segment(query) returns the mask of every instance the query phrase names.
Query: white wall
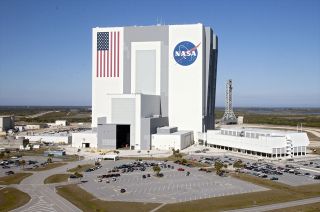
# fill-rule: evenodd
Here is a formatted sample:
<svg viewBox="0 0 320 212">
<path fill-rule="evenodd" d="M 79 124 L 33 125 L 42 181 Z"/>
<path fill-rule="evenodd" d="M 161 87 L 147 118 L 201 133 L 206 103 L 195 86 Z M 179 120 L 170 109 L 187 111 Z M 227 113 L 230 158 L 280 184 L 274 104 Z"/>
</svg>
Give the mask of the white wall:
<svg viewBox="0 0 320 212">
<path fill-rule="evenodd" d="M 123 27 L 119 27 L 115 28 L 93 28 L 92 33 L 92 127 L 97 127 L 97 117 L 105 117 L 108 110 L 106 100 L 106 94 L 119 94 L 123 93 Z M 120 51 L 119 52 L 119 77 L 96 77 L 97 55 L 97 32 L 120 32 L 119 47 Z"/>
<path fill-rule="evenodd" d="M 190 133 L 182 134 L 153 134 L 152 137 L 152 142 L 151 144 L 152 148 L 162 150 L 168 150 L 172 149 L 179 150 L 177 149 L 182 150 L 191 145 L 193 140 L 193 135 L 190 131 Z"/>
<path fill-rule="evenodd" d="M 80 148 L 82 147 L 82 143 L 90 143 L 90 147 L 95 148 L 97 147 L 97 135 L 96 133 L 88 132 L 81 132 L 79 133 L 72 133 L 72 147 Z"/>
<path fill-rule="evenodd" d="M 203 50 L 203 31 L 204 29 L 202 24 L 196 24 L 192 25 L 175 25 L 169 26 L 169 126 L 177 126 L 182 130 L 193 130 L 196 136 L 198 132 L 202 132 L 203 101 L 205 93 L 203 90 L 204 69 Z M 200 44 L 198 48 L 197 47 L 198 53 L 197 58 L 194 63 L 188 66 L 182 66 L 176 62 L 173 56 L 176 45 L 183 41 L 188 41 L 196 45 Z"/>
</svg>

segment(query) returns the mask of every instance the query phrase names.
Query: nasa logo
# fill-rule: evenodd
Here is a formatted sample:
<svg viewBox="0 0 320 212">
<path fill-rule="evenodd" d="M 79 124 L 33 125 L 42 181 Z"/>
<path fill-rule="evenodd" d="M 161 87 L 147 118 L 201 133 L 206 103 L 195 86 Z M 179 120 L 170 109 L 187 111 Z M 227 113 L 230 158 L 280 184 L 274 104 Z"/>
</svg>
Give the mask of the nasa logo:
<svg viewBox="0 0 320 212">
<path fill-rule="evenodd" d="M 181 65 L 184 66 L 188 66 L 194 63 L 197 58 L 198 54 L 197 48 L 199 47 L 200 43 L 196 46 L 192 43 L 188 41 L 183 41 L 176 45 L 176 46 L 174 49 L 173 55 L 176 62 Z"/>
</svg>

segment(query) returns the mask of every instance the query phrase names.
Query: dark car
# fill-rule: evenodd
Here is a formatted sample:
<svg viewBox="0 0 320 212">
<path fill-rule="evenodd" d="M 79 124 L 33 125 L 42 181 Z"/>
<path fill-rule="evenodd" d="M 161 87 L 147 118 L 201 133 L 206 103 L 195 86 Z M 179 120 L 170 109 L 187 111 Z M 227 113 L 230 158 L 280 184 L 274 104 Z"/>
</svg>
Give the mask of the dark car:
<svg viewBox="0 0 320 212">
<path fill-rule="evenodd" d="M 146 177 L 146 175 L 142 175 L 142 178 L 145 179 Z"/>
<path fill-rule="evenodd" d="M 274 177 L 270 178 L 270 180 L 278 180 L 278 178 L 277 177 Z"/>
<path fill-rule="evenodd" d="M 179 171 L 185 171 L 185 169 L 181 168 L 176 169 Z"/>
<path fill-rule="evenodd" d="M 69 176 L 69 178 L 73 179 L 77 178 L 77 176 L 72 174 L 72 175 Z"/>
<path fill-rule="evenodd" d="M 120 190 L 121 193 L 125 193 L 127 191 L 123 188 L 121 189 Z"/>
<path fill-rule="evenodd" d="M 5 172 L 5 174 L 9 175 L 13 175 L 15 173 L 12 171 L 7 171 L 9 172 Z"/>
<path fill-rule="evenodd" d="M 150 174 L 147 174 L 147 177 L 150 177 Z"/>
<path fill-rule="evenodd" d="M 315 175 L 313 179 L 319 180 L 320 179 L 320 175 Z"/>
</svg>

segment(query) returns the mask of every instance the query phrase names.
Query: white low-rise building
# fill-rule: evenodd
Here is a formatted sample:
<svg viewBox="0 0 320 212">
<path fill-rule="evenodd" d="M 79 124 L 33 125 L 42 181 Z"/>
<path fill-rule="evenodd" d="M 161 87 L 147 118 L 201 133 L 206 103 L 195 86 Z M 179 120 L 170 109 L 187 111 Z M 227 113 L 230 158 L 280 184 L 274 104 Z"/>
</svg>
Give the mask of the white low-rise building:
<svg viewBox="0 0 320 212">
<path fill-rule="evenodd" d="M 71 135 L 58 135 L 45 134 L 41 135 L 26 135 L 22 137 L 26 137 L 24 138 L 29 139 L 30 142 L 43 142 L 48 143 L 65 144 L 71 144 L 72 139 Z"/>
<path fill-rule="evenodd" d="M 193 132 L 191 131 L 178 131 L 176 127 L 162 127 L 157 129 L 157 134 L 152 134 L 152 139 L 151 143 L 152 145 L 152 149 L 163 150 L 170 150 L 174 149 L 177 150 L 181 150 L 186 148 L 193 144 Z"/>
<path fill-rule="evenodd" d="M 81 148 L 97 148 L 97 133 L 93 131 L 86 131 L 84 132 L 72 133 L 72 147 Z"/>
<path fill-rule="evenodd" d="M 223 128 L 219 130 L 208 130 L 206 136 L 206 141 L 203 142 L 208 146 L 220 149 L 228 150 L 237 152 L 259 156 L 272 158 L 281 157 L 287 157 L 302 156 L 306 155 L 306 149 L 309 144 L 309 140 L 307 134 L 303 132 L 287 131 L 270 130 L 246 128 Z"/>
</svg>

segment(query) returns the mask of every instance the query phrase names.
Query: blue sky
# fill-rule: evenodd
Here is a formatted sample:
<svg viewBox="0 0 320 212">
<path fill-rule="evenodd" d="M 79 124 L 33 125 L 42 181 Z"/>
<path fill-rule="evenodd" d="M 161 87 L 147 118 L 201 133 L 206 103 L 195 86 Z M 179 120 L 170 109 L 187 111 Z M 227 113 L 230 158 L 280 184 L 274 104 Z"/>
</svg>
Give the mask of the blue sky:
<svg viewBox="0 0 320 212">
<path fill-rule="evenodd" d="M 316 0 L 264 0 L 187 1 L 162 0 L 156 1 L 125 1 L 117 0 L 113 1 L 51 0 L 31 0 L 27 1 L 9 0 L 0 0 L 0 105 L 91 105 L 91 28 L 98 26 L 156 25 L 158 19 L 167 24 L 173 24 L 202 23 L 212 27 L 219 37 L 219 51 L 217 89 L 217 106 L 223 106 L 225 82 L 229 78 L 233 79 L 234 89 L 233 101 L 235 106 L 281 107 L 285 106 L 298 107 L 320 107 L 320 1 Z"/>
</svg>

